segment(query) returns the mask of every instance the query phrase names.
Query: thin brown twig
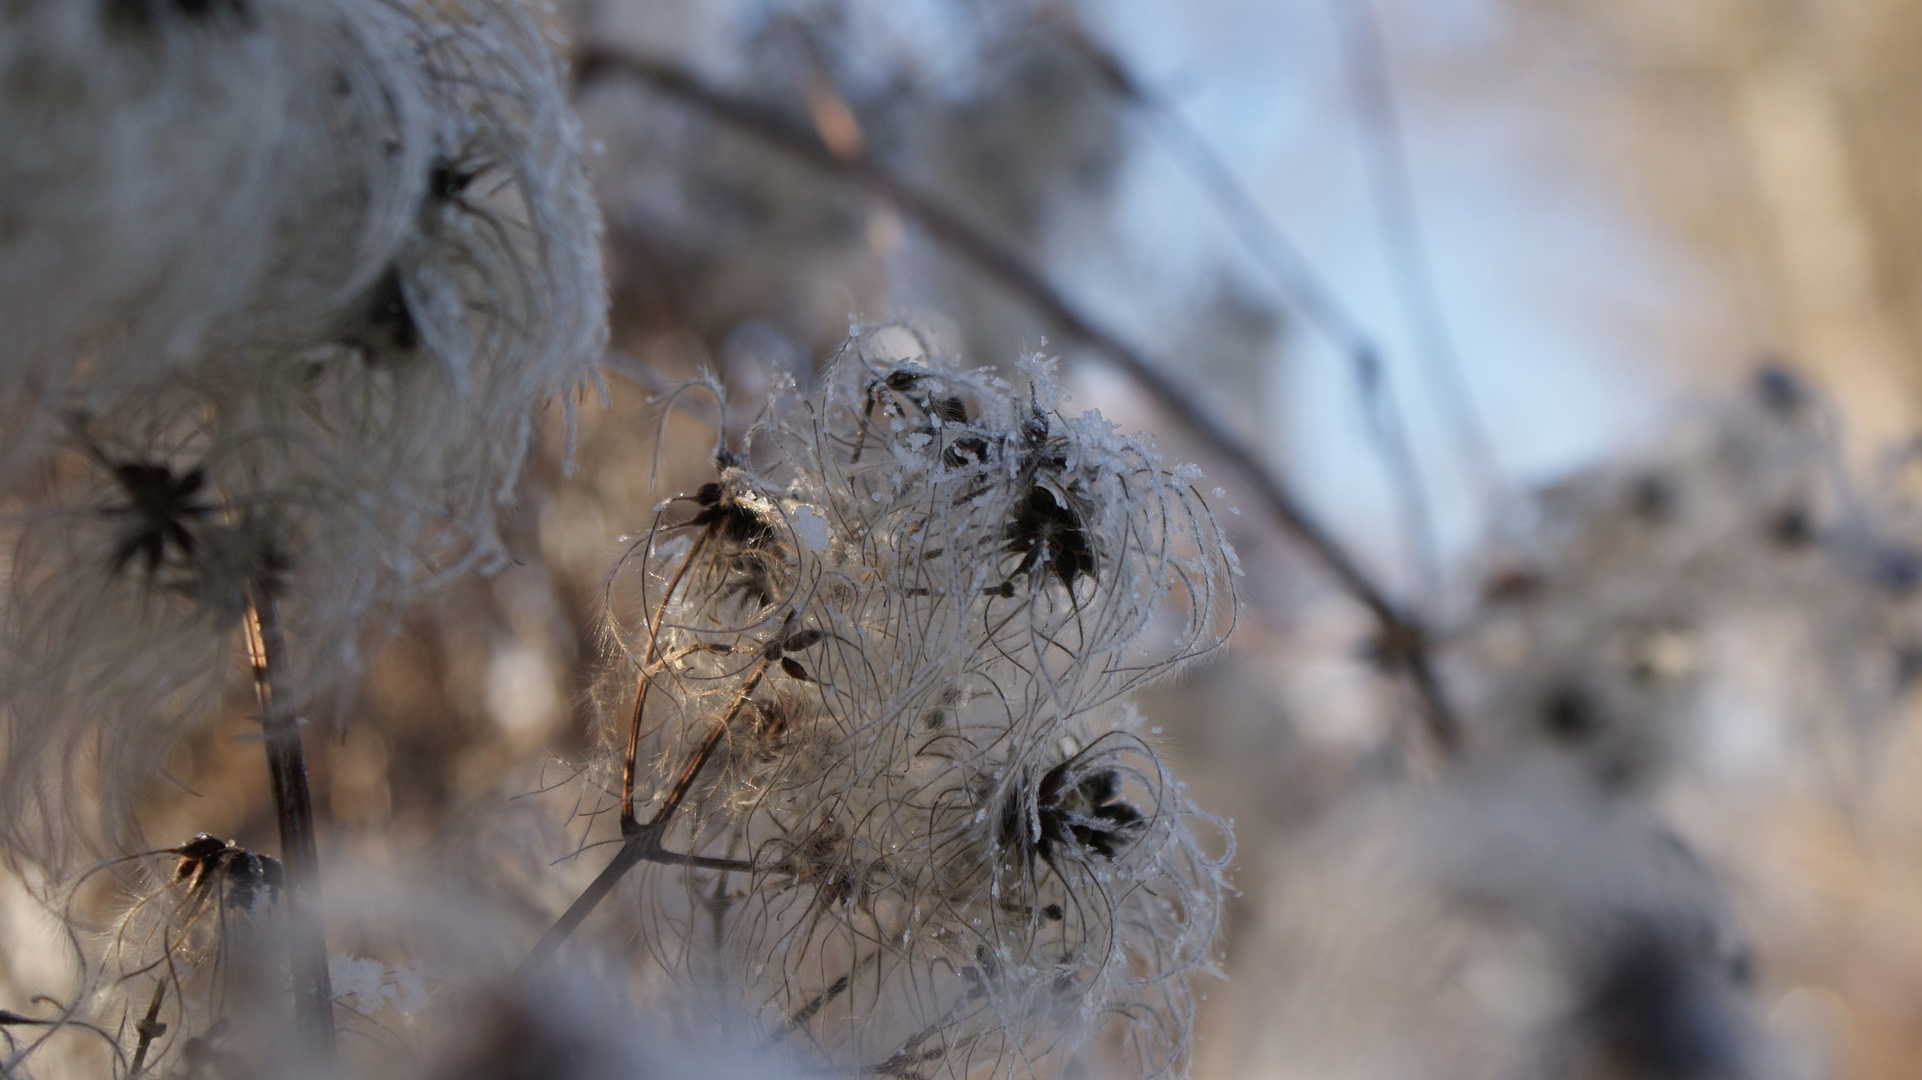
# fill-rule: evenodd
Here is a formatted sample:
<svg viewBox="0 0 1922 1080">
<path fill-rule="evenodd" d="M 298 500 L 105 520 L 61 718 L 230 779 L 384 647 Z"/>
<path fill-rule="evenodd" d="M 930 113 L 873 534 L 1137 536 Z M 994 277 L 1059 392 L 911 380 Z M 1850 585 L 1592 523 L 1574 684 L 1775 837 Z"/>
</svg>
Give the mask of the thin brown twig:
<svg viewBox="0 0 1922 1080">
<path fill-rule="evenodd" d="M 332 994 L 323 929 L 317 919 L 320 885 L 315 823 L 299 724 L 278 684 L 285 650 L 276 601 L 259 583 L 248 585 L 245 632 L 269 767 L 270 787 L 279 823 L 281 854 L 286 876 L 286 899 L 297 1024 L 319 1061 L 331 1061 L 336 1053 Z"/>
<path fill-rule="evenodd" d="M 714 858 L 667 851 L 661 840 L 692 785 L 765 676 L 771 661 L 765 656 L 759 660 L 743 686 L 735 694 L 728 712 L 712 726 L 695 750 L 683 764 L 660 807 L 646 824 L 623 830 L 627 840 L 608 866 L 593 880 L 528 953 L 517 970 L 517 976 L 535 975 L 630 869 L 644 861 L 717 870 L 747 872 L 757 868 L 751 861 Z M 625 795 L 631 808 L 631 791 Z"/>
<path fill-rule="evenodd" d="M 1109 356 L 1163 408 L 1247 481 L 1280 525 L 1315 553 L 1342 587 L 1369 610 L 1380 627 L 1378 650 L 1383 661 L 1405 672 L 1421 705 L 1423 725 L 1437 748 L 1450 757 L 1460 753 L 1462 731 L 1432 662 L 1427 633 L 1418 617 L 1397 604 L 1283 481 L 1261 463 L 1255 452 L 1216 421 L 1202 404 L 1171 379 L 1158 364 L 1080 311 L 1059 289 L 1017 253 L 934 196 L 902 180 L 864 154 L 832 151 L 818 136 L 773 108 L 714 89 L 674 64 L 594 46 L 576 56 L 576 79 L 581 85 L 614 73 L 626 74 L 818 170 L 862 185 L 917 222 L 931 237 L 1028 302 L 1067 335 Z"/>
<path fill-rule="evenodd" d="M 711 531 L 704 530 L 696 540 L 668 583 L 658 604 L 652 624 L 649 628 L 649 646 L 637 682 L 637 688 L 623 760 L 620 824 L 623 835 L 629 835 L 638 828 L 634 805 L 637 757 L 646 702 L 657 662 L 660 658 L 660 632 L 668 605 L 686 573 L 712 536 Z"/>
</svg>

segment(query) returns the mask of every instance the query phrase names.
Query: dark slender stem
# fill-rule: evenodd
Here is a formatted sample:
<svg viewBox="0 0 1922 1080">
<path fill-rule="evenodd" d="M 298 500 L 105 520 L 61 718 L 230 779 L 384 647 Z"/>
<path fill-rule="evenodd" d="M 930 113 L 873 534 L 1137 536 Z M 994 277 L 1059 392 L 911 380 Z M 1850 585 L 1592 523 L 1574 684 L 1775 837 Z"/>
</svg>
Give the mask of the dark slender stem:
<svg viewBox="0 0 1922 1080">
<path fill-rule="evenodd" d="M 156 983 L 150 1006 L 143 1020 L 136 1024 L 138 1039 L 136 1050 L 131 1063 L 131 1074 L 142 1072 L 151 1043 L 166 1031 L 166 1025 L 159 1021 L 158 1017 L 164 998 L 167 983 L 165 979 L 158 979 Z"/>
<path fill-rule="evenodd" d="M 1247 481 L 1278 523 L 1319 557 L 1342 588 L 1367 608 L 1381 628 L 1382 656 L 1406 673 L 1422 707 L 1421 716 L 1433 743 L 1448 756 L 1460 752 L 1461 729 L 1432 663 L 1421 620 L 1393 601 L 1279 476 L 1264 466 L 1252 448 L 1234 436 L 1156 363 L 1086 315 L 1021 256 L 933 196 L 901 180 L 866 156 L 833 153 L 813 134 L 774 109 L 712 89 L 691 74 L 669 63 L 595 47 L 576 57 L 577 79 L 583 83 L 610 73 L 626 73 L 808 165 L 858 183 L 889 201 L 940 243 L 1031 304 L 1067 335 L 1106 354 L 1169 413 Z"/>
<path fill-rule="evenodd" d="M 611 863 L 596 877 L 535 945 L 518 968 L 517 975 L 530 976 L 537 973 L 631 868 L 646 861 L 728 871 L 750 871 L 756 868 L 751 861 L 712 858 L 667 851 L 660 840 L 698 775 L 764 677 L 770 661 L 763 657 L 735 697 L 727 714 L 712 726 L 678 774 L 661 806 L 646 824 L 635 827 Z"/>
<path fill-rule="evenodd" d="M 877 950 L 850 965 L 849 970 L 797 1009 L 784 1016 L 781 1026 L 764 1039 L 762 1046 L 763 1050 L 771 1048 L 802 1027 L 837 997 L 849 989 L 853 978 L 864 973 L 879 960 L 881 953 Z"/>
<path fill-rule="evenodd" d="M 710 729 L 695 753 L 685 764 L 659 809 L 649 823 L 650 827 L 663 825 L 676 812 L 696 777 L 718 746 L 721 740 L 763 678 L 769 662 L 762 658 L 744 686 L 736 695 L 728 713 Z"/>
<path fill-rule="evenodd" d="M 316 915 L 320 899 L 319 865 L 313 809 L 299 725 L 279 686 L 285 648 L 275 599 L 257 583 L 247 589 L 246 637 L 268 761 L 270 785 L 279 825 L 282 859 L 286 876 L 286 904 L 297 1023 L 313 1054 L 321 1061 L 331 1061 L 336 1054 L 332 995 L 323 930 Z"/>
<path fill-rule="evenodd" d="M 1369 430 L 1401 505 L 1409 550 L 1429 588 L 1438 578 L 1438 548 L 1426 488 L 1408 442 L 1405 426 L 1390 386 L 1383 352 L 1335 297 L 1307 260 L 1236 178 L 1203 137 L 1174 110 L 1144 93 L 1115 58 L 1082 37 L 1074 42 L 1100 58 L 1095 66 L 1119 92 L 1146 114 L 1178 160 L 1230 224 L 1232 230 L 1270 274 L 1294 308 L 1319 325 L 1348 360 L 1367 417 Z"/>
<path fill-rule="evenodd" d="M 634 805 L 637 758 L 645 706 L 655 667 L 660 657 L 659 633 L 669 604 L 690 566 L 699 556 L 713 534 L 711 529 L 704 529 L 693 543 L 665 588 L 648 629 L 649 645 L 637 682 L 637 690 L 623 760 L 621 813 L 620 819 L 623 835 L 630 834 L 637 826 Z"/>
<path fill-rule="evenodd" d="M 851 985 L 851 975 L 844 975 L 793 1013 L 787 1016 L 775 1037 L 785 1036 L 804 1025 L 824 1007 Z"/>
<path fill-rule="evenodd" d="M 658 847 L 660 829 L 650 826 L 644 826 L 626 840 L 612 861 L 584 890 L 556 922 L 552 924 L 523 960 L 516 971 L 516 980 L 537 974 L 559 948 L 607 895 L 627 872 L 647 858 L 650 848 Z"/>
<path fill-rule="evenodd" d="M 1301 252 L 1236 177 L 1204 137 L 1171 106 L 1149 91 L 1115 55 L 1088 36 L 1077 23 L 1069 22 L 1060 27 L 1064 40 L 1086 60 L 1112 92 L 1147 115 L 1175 158 L 1228 222 L 1233 232 L 1274 279 L 1294 309 L 1306 315 L 1350 361 L 1373 438 L 1404 509 L 1409 548 L 1426 583 L 1437 579 L 1438 548 L 1426 491 L 1390 387 L 1383 352 Z"/>
</svg>

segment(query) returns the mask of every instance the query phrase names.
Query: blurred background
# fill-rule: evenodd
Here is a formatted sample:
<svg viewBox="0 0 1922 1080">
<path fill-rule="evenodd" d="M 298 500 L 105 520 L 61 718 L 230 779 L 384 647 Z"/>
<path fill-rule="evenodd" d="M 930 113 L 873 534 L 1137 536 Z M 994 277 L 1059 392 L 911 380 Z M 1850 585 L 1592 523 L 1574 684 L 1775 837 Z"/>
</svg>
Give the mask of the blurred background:
<svg viewBox="0 0 1922 1080">
<path fill-rule="evenodd" d="M 856 321 L 905 320 L 970 365 L 1007 367 L 1024 352 L 1058 354 L 1074 399 L 1201 465 L 1245 568 L 1240 627 L 1224 652 L 1141 705 L 1202 807 L 1233 819 L 1238 845 L 1219 981 L 1204 980 L 1195 1076 L 1214 1078 L 1911 1077 L 1922 1050 L 1922 775 L 1910 687 L 1922 673 L 1916 411 L 1922 392 L 1922 7 L 1893 0 L 1195 0 L 572 0 L 550 12 L 557 47 L 569 55 L 606 223 L 615 333 L 603 400 L 583 399 L 572 441 L 556 408 L 507 530 L 515 565 L 421 605 L 377 656 L 359 698 L 316 755 L 315 787 L 333 849 L 377 864 L 444 847 L 594 753 L 602 738 L 597 600 L 602 574 L 660 501 L 710 480 L 717 424 L 739 433 L 778 378 L 807 382 Z M 177 751 L 149 827 L 165 843 L 204 830 L 271 849 L 275 828 L 239 701 L 233 725 Z M 46 929 L 16 888 L 0 977 L 20 988 L 53 978 L 29 943 Z M 1224 448 L 1241 447 L 1333 540 L 1307 544 Z M 1333 549 L 1388 598 L 1420 640 L 1400 639 L 1327 561 Z M 668 414 L 660 396 L 705 370 L 730 388 L 725 410 L 694 396 Z M 535 927 L 572 894 L 559 880 L 519 894 Z M 1411 649 L 1436 673 L 1432 695 L 1407 676 Z M 1437 737 L 1436 694 L 1461 733 Z"/>
</svg>

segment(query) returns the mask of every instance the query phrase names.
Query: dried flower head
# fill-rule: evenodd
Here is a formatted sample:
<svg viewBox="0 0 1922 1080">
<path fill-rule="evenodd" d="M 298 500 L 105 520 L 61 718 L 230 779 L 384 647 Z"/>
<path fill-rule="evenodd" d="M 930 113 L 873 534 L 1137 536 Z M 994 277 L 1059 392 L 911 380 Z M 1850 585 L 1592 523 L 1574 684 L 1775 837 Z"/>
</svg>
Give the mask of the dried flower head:
<svg viewBox="0 0 1922 1080">
<path fill-rule="evenodd" d="M 994 1076 L 1065 1063 L 1096 1033 L 1118 1038 L 1143 1076 L 1185 1068 L 1189 976 L 1210 961 L 1222 862 L 1202 853 L 1194 828 L 1220 825 L 1196 810 L 1139 736 L 1121 698 L 1218 644 L 1228 627 L 1232 554 L 1183 470 L 1168 470 L 1142 440 L 1121 436 L 1096 415 L 1061 415 L 1051 364 L 1024 361 L 1020 388 L 937 357 L 878 363 L 874 353 L 906 339 L 885 329 L 855 338 L 812 394 L 782 393 L 715 484 L 664 505 L 655 527 L 616 568 L 607 585 L 614 641 L 638 675 L 626 741 L 625 829 L 658 829 L 663 852 L 641 887 L 645 939 L 665 965 L 750 1011 L 760 1038 L 824 1065 L 906 1076 Z"/>
<path fill-rule="evenodd" d="M 407 595 L 501 560 L 494 522 L 526 455 L 535 407 L 581 387 L 601 355 L 606 329 L 596 213 L 550 45 L 518 1 L 256 0 L 194 5 L 135 2 L 12 6 L 1 16 L 0 71 L 25 92 L 0 99 L 0 129 L 21 152 L 0 166 L 0 188 L 28 226 L 0 241 L 0 274 L 19 275 L 20 324 L 42 327 L 0 353 L 0 406 L 30 414 L 15 455 L 36 469 L 0 468 L 7 506 L 0 541 L 13 591 L 0 614 L 0 758 L 7 850 L 56 863 L 75 848 L 139 848 L 130 810 L 174 739 L 215 720 L 235 669 L 231 637 L 251 588 L 278 596 L 289 631 L 278 677 L 289 706 L 306 712 L 352 683 L 361 641 Z"/>
<path fill-rule="evenodd" d="M 105 935 L 94 980 L 98 988 L 90 1013 L 95 1027 L 115 1034 L 120 1059 L 129 1075 L 190 1076 L 211 1065 L 259 1069 L 262 1040 L 286 1023 L 273 1015 L 284 999 L 285 966 L 280 915 L 284 877 L 279 861 L 202 832 L 183 845 L 119 860 L 102 867 L 129 896 L 123 914 Z"/>
</svg>

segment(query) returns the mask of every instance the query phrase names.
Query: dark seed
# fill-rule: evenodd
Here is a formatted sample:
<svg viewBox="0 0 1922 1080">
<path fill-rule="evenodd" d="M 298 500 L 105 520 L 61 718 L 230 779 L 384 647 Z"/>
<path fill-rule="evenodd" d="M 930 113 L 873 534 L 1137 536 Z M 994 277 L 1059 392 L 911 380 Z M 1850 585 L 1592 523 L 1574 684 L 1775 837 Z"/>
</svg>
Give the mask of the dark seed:
<svg viewBox="0 0 1922 1080">
<path fill-rule="evenodd" d="M 1603 729 L 1604 722 L 1598 705 L 1590 693 L 1578 686 L 1565 685 L 1554 690 L 1544 704 L 1542 712 L 1542 722 L 1552 736 L 1567 742 L 1581 742 L 1593 737 Z"/>
</svg>

